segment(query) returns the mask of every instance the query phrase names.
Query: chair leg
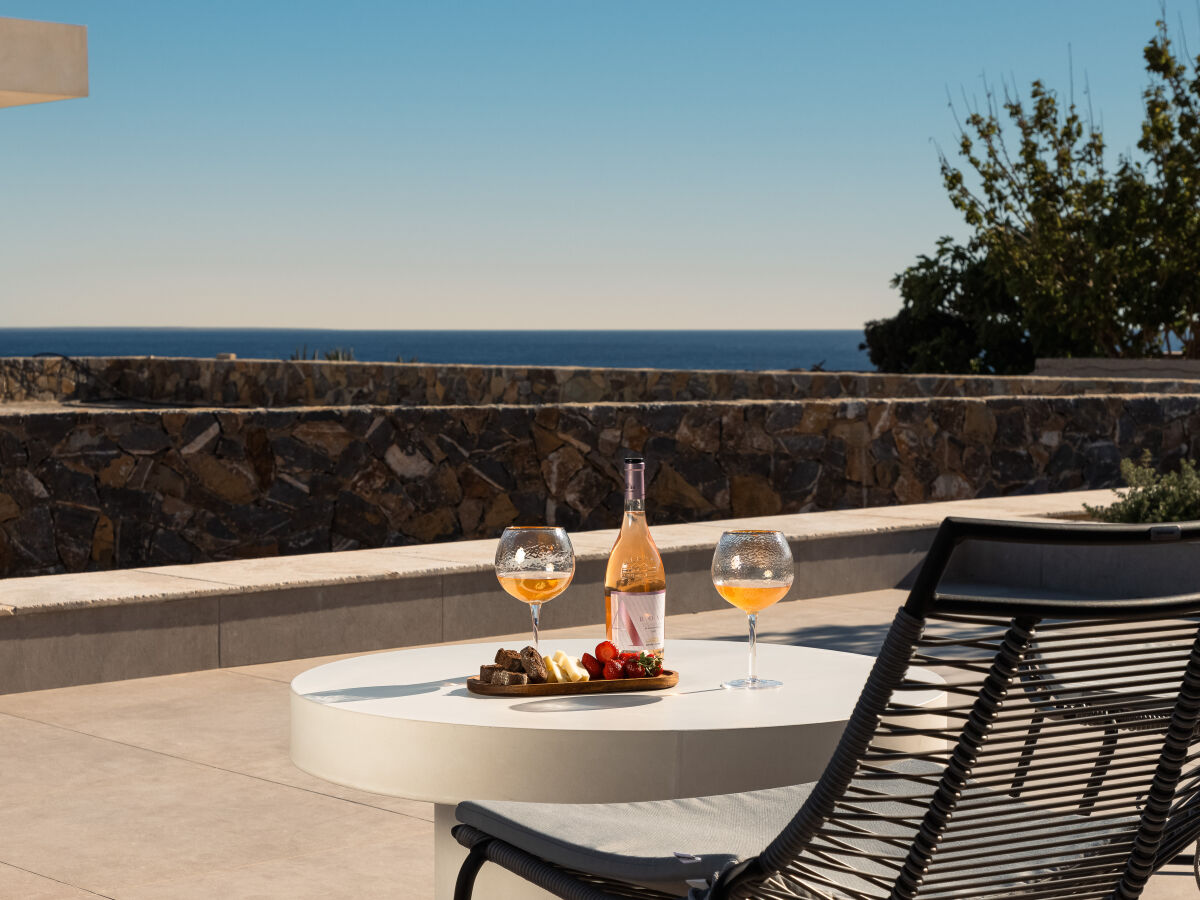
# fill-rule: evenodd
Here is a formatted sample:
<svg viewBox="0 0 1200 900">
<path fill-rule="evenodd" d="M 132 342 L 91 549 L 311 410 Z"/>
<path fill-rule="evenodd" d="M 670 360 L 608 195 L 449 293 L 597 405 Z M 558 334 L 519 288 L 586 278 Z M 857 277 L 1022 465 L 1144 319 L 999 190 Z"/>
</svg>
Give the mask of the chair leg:
<svg viewBox="0 0 1200 900">
<path fill-rule="evenodd" d="M 483 840 L 472 846 L 459 872 L 455 885 L 454 900 L 471 900 L 475 881 L 479 871 L 486 859 L 485 849 L 490 840 Z"/>
<path fill-rule="evenodd" d="M 1012 797 L 1017 798 L 1020 794 L 1025 782 L 1028 771 L 1031 765 L 1036 743 L 1041 730 L 1044 717 L 1039 713 L 1035 713 L 1031 720 L 1029 730 L 1015 770 L 1009 793 Z"/>
<path fill-rule="evenodd" d="M 1103 741 L 1089 780 L 1079 807 L 1080 813 L 1087 813 L 1094 805 L 1104 778 L 1117 747 L 1119 730 L 1114 723 L 1110 723 L 1109 727 L 1105 728 Z"/>
</svg>

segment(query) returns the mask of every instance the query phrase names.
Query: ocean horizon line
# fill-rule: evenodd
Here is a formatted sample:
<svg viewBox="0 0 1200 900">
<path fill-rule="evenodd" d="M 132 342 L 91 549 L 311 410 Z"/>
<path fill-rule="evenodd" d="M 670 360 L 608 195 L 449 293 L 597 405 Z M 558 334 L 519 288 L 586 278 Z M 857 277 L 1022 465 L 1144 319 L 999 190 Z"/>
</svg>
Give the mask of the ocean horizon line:
<svg viewBox="0 0 1200 900">
<path fill-rule="evenodd" d="M 420 362 L 424 363 L 609 368 L 649 368 L 683 370 L 760 370 L 814 369 L 856 371 L 871 370 L 868 355 L 859 348 L 863 332 L 855 329 L 678 329 L 667 330 L 531 329 L 367 329 L 154 327 L 44 327 L 0 328 L 0 356 L 31 356 L 42 353 L 76 356 L 142 356 L 210 358 L 227 352 L 246 359 L 288 359 L 332 357 L 367 362 Z"/>
<path fill-rule="evenodd" d="M 15 331 L 35 331 L 39 332 L 70 331 L 214 331 L 238 332 L 243 331 L 298 333 L 303 332 L 468 333 L 518 334 L 530 332 L 547 333 L 616 333 L 627 334 L 650 333 L 662 334 L 683 333 L 723 333 L 727 332 L 746 333 L 837 333 L 862 332 L 864 328 L 733 328 L 523 328 L 517 329 L 465 328 L 385 328 L 379 327 L 363 328 L 304 326 L 289 327 L 269 326 L 184 326 L 108 325 L 100 326 L 81 325 L 61 326 L 0 326 L 0 333 Z"/>
</svg>

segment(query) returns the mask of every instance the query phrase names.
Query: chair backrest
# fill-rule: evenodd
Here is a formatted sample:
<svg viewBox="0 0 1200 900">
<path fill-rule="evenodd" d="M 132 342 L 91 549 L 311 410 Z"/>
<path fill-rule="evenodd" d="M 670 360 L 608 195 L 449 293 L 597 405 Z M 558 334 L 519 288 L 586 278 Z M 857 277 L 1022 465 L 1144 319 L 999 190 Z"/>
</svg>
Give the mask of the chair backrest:
<svg viewBox="0 0 1200 900">
<path fill-rule="evenodd" d="M 794 897 L 808 891 L 835 898 L 921 900 L 1009 897 L 1036 898 L 1137 898 L 1150 874 L 1200 833 L 1200 755 L 1191 752 L 1200 714 L 1200 523 L 1163 526 L 1116 526 L 947 519 L 940 528 L 906 604 L 899 611 L 837 750 L 803 808 L 760 856 L 721 876 L 713 897 Z M 1136 573 L 1156 571 L 1168 545 L 1174 565 L 1181 549 L 1195 552 L 1196 566 L 1178 589 L 1148 597 Z M 1072 593 L 1062 567 L 1076 566 L 1087 594 Z M 945 699 L 930 707 L 930 683 L 940 679 Z M 973 553 L 984 576 L 975 578 L 960 558 Z"/>
</svg>

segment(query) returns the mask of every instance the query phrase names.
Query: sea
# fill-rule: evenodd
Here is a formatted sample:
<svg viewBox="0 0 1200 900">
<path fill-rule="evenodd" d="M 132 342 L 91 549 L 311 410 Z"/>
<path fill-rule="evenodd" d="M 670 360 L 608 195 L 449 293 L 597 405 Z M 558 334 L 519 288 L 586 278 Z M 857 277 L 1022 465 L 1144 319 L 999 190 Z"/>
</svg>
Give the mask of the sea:
<svg viewBox="0 0 1200 900">
<path fill-rule="evenodd" d="M 720 331 L 716 330 L 644 331 L 446 331 L 161 328 L 0 328 L 0 356 L 64 355 L 69 357 L 116 356 L 210 357 L 231 352 L 239 358 L 266 359 L 319 358 L 336 349 L 350 352 L 359 361 L 416 361 L 426 363 L 743 370 L 822 369 L 826 371 L 859 371 L 872 369 L 866 353 L 858 348 L 864 336 L 861 330 Z"/>
</svg>

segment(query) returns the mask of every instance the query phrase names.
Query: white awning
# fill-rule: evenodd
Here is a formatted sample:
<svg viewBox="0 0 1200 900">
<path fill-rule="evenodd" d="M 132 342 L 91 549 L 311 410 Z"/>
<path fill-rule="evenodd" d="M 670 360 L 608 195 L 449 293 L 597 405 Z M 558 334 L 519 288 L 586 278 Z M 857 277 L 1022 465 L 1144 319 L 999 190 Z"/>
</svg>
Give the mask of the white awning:
<svg viewBox="0 0 1200 900">
<path fill-rule="evenodd" d="M 0 107 L 4 107 L 88 96 L 87 29 L 83 26 L 70 25 L 0 17 Z"/>
</svg>

